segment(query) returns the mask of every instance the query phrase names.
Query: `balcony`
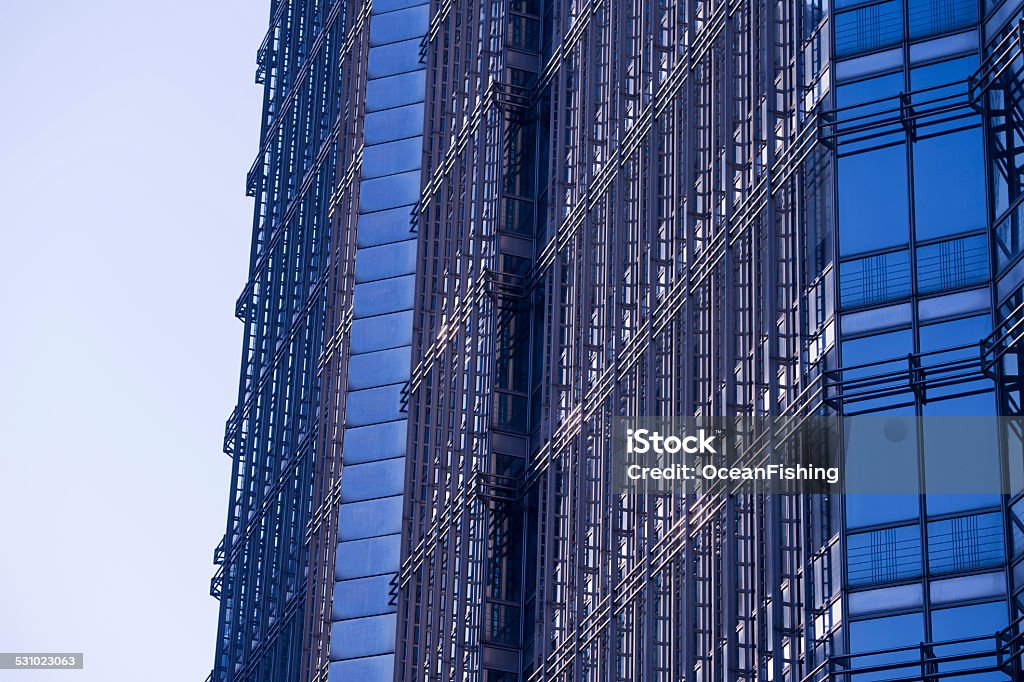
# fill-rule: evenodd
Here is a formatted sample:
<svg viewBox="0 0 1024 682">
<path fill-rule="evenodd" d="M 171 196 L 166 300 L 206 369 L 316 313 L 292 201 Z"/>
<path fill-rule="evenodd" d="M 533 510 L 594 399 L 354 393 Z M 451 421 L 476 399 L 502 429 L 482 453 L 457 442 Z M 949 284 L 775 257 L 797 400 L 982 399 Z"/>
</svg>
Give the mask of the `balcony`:
<svg viewBox="0 0 1024 682">
<path fill-rule="evenodd" d="M 1005 628 L 992 634 L 944 641 L 924 642 L 914 645 L 850 654 L 830 656 L 803 678 L 801 682 L 849 682 L 866 679 L 876 682 L 938 682 L 942 680 L 974 679 L 968 676 L 989 673 L 1001 673 L 1013 680 L 1022 679 L 1022 655 L 1024 651 L 1024 634 L 1021 630 L 1024 619 L 1023 615 Z"/>
<path fill-rule="evenodd" d="M 892 398 L 891 408 L 913 405 L 911 395 L 925 402 L 938 395 L 944 398 L 955 397 L 961 389 L 965 395 L 982 389 L 976 382 L 992 378 L 984 371 L 983 348 L 984 341 L 951 347 L 935 351 L 916 353 L 881 361 L 841 367 L 824 372 L 825 402 L 836 410 L 842 409 L 845 414 L 857 414 L 859 404 Z"/>
</svg>

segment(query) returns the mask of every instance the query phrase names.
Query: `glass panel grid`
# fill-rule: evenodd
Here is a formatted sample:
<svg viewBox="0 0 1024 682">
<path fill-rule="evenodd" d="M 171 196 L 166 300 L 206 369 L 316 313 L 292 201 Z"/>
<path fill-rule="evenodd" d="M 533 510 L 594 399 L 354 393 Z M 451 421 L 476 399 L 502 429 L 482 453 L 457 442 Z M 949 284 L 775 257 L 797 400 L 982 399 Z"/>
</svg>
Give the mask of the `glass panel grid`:
<svg viewBox="0 0 1024 682">
<path fill-rule="evenodd" d="M 919 247 L 917 253 L 918 291 L 922 293 L 931 292 L 973 284 L 985 280 L 988 275 L 988 262 L 987 239 L 983 234 Z"/>
<path fill-rule="evenodd" d="M 907 297 L 911 294 L 911 280 L 908 250 L 881 254 L 842 263 L 840 269 L 840 299 L 843 307 L 853 307 L 885 302 Z"/>
<path fill-rule="evenodd" d="M 911 38 L 918 38 L 946 32 L 965 27 L 977 21 L 977 3 L 973 0 L 909 0 L 908 7 L 908 25 Z"/>
<path fill-rule="evenodd" d="M 848 570 L 848 581 L 851 586 L 864 585 L 896 581 L 921 575 L 921 542 L 919 525 L 914 525 L 883 529 L 850 535 L 847 540 Z"/>
<path fill-rule="evenodd" d="M 944 573 L 978 568 L 1001 564 L 1004 559 L 1004 549 L 1001 517 L 999 513 L 986 514 L 933 521 L 928 523 L 929 567 L 933 573 Z"/>
<path fill-rule="evenodd" d="M 902 40 L 903 36 L 902 5 L 895 0 L 888 1 L 838 14 L 835 20 L 835 32 L 836 52 L 838 56 L 846 56 L 896 44 Z"/>
</svg>

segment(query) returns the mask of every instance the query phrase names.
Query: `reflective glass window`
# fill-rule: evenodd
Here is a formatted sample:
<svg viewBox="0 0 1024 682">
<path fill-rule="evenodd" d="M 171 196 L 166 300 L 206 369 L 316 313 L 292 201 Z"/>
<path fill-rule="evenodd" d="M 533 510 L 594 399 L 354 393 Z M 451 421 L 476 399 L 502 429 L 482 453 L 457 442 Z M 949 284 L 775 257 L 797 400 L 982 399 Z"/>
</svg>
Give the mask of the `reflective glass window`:
<svg viewBox="0 0 1024 682">
<path fill-rule="evenodd" d="M 915 646 L 925 640 L 924 616 L 919 613 L 901 615 L 850 622 L 849 627 L 851 652 L 856 653 Z M 914 648 L 909 650 L 868 656 L 855 657 L 851 662 L 853 667 L 859 668 L 918 661 L 920 652 Z M 884 671 L 857 675 L 854 679 L 858 682 L 867 682 L 895 677 L 905 677 L 913 674 L 914 669 L 910 668 L 905 671 L 889 672 Z"/>
<path fill-rule="evenodd" d="M 917 259 L 917 285 L 919 293 L 926 293 L 965 286 L 982 282 L 988 278 L 988 238 L 984 235 L 971 236 L 918 247 L 916 255 Z"/>
<path fill-rule="evenodd" d="M 835 39 L 837 56 L 841 57 L 892 45 L 899 43 L 903 36 L 902 2 L 895 0 L 883 2 L 837 14 L 835 18 Z"/>
<path fill-rule="evenodd" d="M 843 308 L 882 303 L 909 297 L 912 289 L 912 282 L 908 250 L 901 250 L 843 262 L 840 266 L 840 301 Z"/>
<path fill-rule="evenodd" d="M 997 512 L 975 515 L 928 522 L 928 546 L 929 568 L 933 574 L 969 570 L 1002 564 L 1004 557 L 1004 549 L 1001 514 Z"/>
<path fill-rule="evenodd" d="M 919 517 L 919 496 L 915 494 L 849 494 L 845 496 L 846 502 L 846 522 L 848 528 L 915 519 Z"/>
<path fill-rule="evenodd" d="M 978 492 L 982 490 L 1000 490 L 1000 469 L 997 425 L 993 419 L 990 428 L 983 428 L 983 424 L 969 424 L 970 430 L 937 418 L 946 417 L 957 418 L 959 425 L 965 424 L 962 417 L 987 417 L 996 413 L 993 393 L 973 395 L 929 401 L 922 407 L 923 423 L 923 449 L 926 490 L 948 490 L 962 484 L 968 489 L 961 493 L 926 493 L 926 510 L 929 515 L 945 514 L 999 505 L 1000 497 L 997 492 Z M 970 453 L 970 461 L 965 460 L 965 453 Z"/>
<path fill-rule="evenodd" d="M 980 130 L 975 129 L 919 140 L 913 144 L 914 164 L 915 232 L 918 239 L 925 240 L 984 227 L 985 219 L 983 142 Z"/>
<path fill-rule="evenodd" d="M 934 610 L 931 615 L 933 641 L 961 640 L 978 637 L 990 638 L 997 631 L 1007 627 L 1007 610 L 1005 602 L 999 601 Z M 994 651 L 995 643 L 993 639 L 982 639 L 977 641 L 952 644 L 936 647 L 935 652 L 936 656 L 955 656 Z M 942 662 L 938 667 L 939 673 L 948 671 L 974 669 L 995 665 L 995 657 L 979 657 L 956 661 Z M 952 678 L 971 681 L 992 680 L 1007 680 L 1006 676 L 998 673 L 984 673 Z"/>
<path fill-rule="evenodd" d="M 908 22 L 910 38 L 914 39 L 951 31 L 969 26 L 977 21 L 977 0 L 908 0 Z"/>
<path fill-rule="evenodd" d="M 873 365 L 868 367 L 853 369 L 843 369 L 843 381 L 871 375 L 877 372 L 893 371 L 888 365 L 872 366 L 876 363 L 905 357 L 913 351 L 913 334 L 911 330 L 905 329 L 846 340 L 841 346 L 843 368 L 854 368 L 860 365 Z"/>
<path fill-rule="evenodd" d="M 922 572 L 920 526 L 915 524 L 906 526 L 876 530 L 861 533 L 851 534 L 847 537 L 847 558 L 848 580 L 851 586 L 868 585 L 896 581 L 919 576 Z"/>
<path fill-rule="evenodd" d="M 920 328 L 920 348 L 922 352 L 935 351 L 968 344 L 976 344 L 991 332 L 991 325 L 990 316 L 986 314 L 956 320 L 925 325 Z M 959 352 L 955 357 L 967 357 Z"/>
<path fill-rule="evenodd" d="M 905 144 L 841 157 L 838 161 L 838 180 L 840 252 L 843 256 L 872 251 L 907 244 L 909 234 L 908 216 L 907 164 Z"/>
</svg>

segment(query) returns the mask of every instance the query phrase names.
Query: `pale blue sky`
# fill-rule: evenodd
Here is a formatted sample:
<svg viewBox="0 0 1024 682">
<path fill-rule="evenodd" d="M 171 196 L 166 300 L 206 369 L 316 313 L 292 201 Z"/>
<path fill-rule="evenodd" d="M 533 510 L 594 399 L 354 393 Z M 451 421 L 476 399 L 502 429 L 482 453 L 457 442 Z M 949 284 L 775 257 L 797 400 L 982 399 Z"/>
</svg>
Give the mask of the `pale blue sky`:
<svg viewBox="0 0 1024 682">
<path fill-rule="evenodd" d="M 84 651 L 85 671 L 0 673 L 0 680 L 84 682 L 203 682 L 212 664 L 218 604 L 208 595 L 212 550 L 224 531 L 230 461 L 220 450 L 224 422 L 235 400 L 242 331 L 232 312 L 247 269 L 252 200 L 244 197 L 244 176 L 257 150 L 260 91 L 253 83 L 254 57 L 267 23 L 268 0 L 102 1 L 0 0 L 0 354 L 0 651 Z"/>
</svg>

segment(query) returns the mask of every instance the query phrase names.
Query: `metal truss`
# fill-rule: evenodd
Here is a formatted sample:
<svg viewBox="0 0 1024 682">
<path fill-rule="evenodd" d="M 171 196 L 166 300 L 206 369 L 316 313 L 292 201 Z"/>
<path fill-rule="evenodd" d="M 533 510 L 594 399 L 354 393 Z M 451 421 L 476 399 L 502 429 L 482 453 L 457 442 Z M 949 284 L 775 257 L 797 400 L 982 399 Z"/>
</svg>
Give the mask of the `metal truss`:
<svg viewBox="0 0 1024 682">
<path fill-rule="evenodd" d="M 310 679 L 326 668 L 325 608 L 329 623 L 331 575 L 326 568 L 333 552 L 337 508 L 335 487 L 341 470 L 335 446 L 338 383 L 344 374 L 344 312 L 350 298 L 353 255 L 351 167 L 357 164 L 362 89 L 357 71 L 365 68 L 365 23 L 357 3 L 310 0 L 279 0 L 271 3 L 270 27 L 258 53 L 257 82 L 264 84 L 264 112 L 259 155 L 247 177 L 247 192 L 256 198 L 249 280 L 235 307 L 245 331 L 238 404 L 226 426 L 225 450 L 234 460 L 227 532 L 214 555 L 219 567 L 210 592 L 221 600 L 217 652 L 210 681 Z"/>
<path fill-rule="evenodd" d="M 826 498 L 676 497 L 633 499 L 612 492 L 610 447 L 613 418 L 626 415 L 809 414 L 821 411 L 826 314 L 819 295 L 831 282 L 831 152 L 819 140 L 814 78 L 804 70 L 804 54 L 820 42 L 825 21 L 812 3 L 636 2 L 437 3 L 423 53 L 428 64 L 428 178 L 416 216 L 421 245 L 417 329 L 409 404 L 411 424 L 407 548 L 395 592 L 400 613 L 398 678 L 405 680 L 465 680 L 508 673 L 530 680 L 730 680 L 803 675 L 823 660 L 830 646 L 827 623 L 837 603 L 831 500 Z M 456 40 L 458 35 L 490 36 L 484 43 Z M 522 41 L 532 29 L 542 39 Z"/>
<path fill-rule="evenodd" d="M 1009 31 L 971 79 L 844 109 L 830 107 L 828 71 L 829 18 L 821 3 L 769 0 L 433 0 L 421 57 L 427 68 L 422 191 L 410 225 L 419 240 L 411 377 L 403 396 L 409 420 L 402 562 L 391 592 L 398 612 L 394 679 L 413 682 L 632 682 L 847 679 L 860 660 L 846 652 L 836 626 L 843 621 L 840 504 L 828 496 L 621 495 L 612 488 L 612 427 L 617 416 L 774 415 L 798 423 L 809 415 L 856 412 L 858 404 L 906 393 L 920 404 L 936 391 L 998 389 L 1019 413 L 1022 300 L 981 344 L 916 354 L 865 367 L 840 367 L 836 357 L 835 158 L 890 143 L 888 138 L 979 126 L 992 88 L 1013 88 L 1021 57 L 1021 31 Z M 231 509 L 211 591 L 222 600 L 217 659 L 211 680 L 327 680 L 356 239 L 370 10 L 369 2 L 277 0 L 258 59 L 257 78 L 266 87 L 260 153 L 247 178 L 247 191 L 257 198 L 250 279 L 236 307 L 246 329 L 239 401 L 226 427 L 225 449 L 234 459 Z M 949 660 L 922 644 L 916 664 L 873 672 L 924 677 Z M 996 669 L 1019 666 L 1020 638 L 1009 630 L 995 637 Z"/>
</svg>

